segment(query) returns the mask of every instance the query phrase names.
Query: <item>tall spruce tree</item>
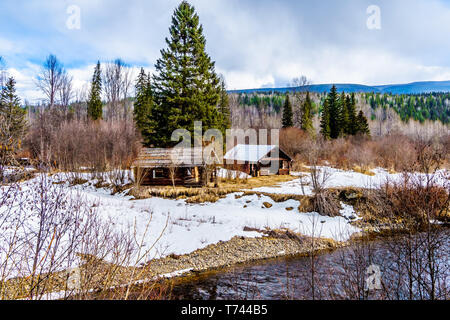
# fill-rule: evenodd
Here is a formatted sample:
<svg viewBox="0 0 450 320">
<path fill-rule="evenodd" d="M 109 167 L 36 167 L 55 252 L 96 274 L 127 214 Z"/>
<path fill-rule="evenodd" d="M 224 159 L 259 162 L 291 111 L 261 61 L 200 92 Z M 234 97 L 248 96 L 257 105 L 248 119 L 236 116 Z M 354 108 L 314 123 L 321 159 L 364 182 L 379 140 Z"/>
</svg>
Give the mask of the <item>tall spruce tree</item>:
<svg viewBox="0 0 450 320">
<path fill-rule="evenodd" d="M 341 111 L 338 94 L 335 85 L 333 85 L 329 94 L 327 98 L 329 114 L 329 122 L 330 134 L 330 138 L 334 139 L 338 138 L 341 132 L 341 122 L 340 124 L 341 116 Z"/>
<path fill-rule="evenodd" d="M 161 56 L 155 64 L 156 72 L 153 78 L 153 83 L 155 90 L 155 97 L 158 106 L 154 116 L 158 121 L 158 130 L 153 137 L 154 144 L 160 146 L 172 145 L 171 136 L 173 130 L 180 128 L 188 129 L 193 134 L 194 128 L 194 121 L 202 121 L 203 130 L 221 127 L 220 118 L 217 108 L 220 94 L 220 86 L 219 79 L 215 71 L 215 64 L 207 54 L 205 48 L 206 41 L 203 32 L 203 27 L 199 22 L 199 18 L 194 9 L 187 1 L 183 1 L 175 10 L 172 19 L 172 24 L 170 28 L 170 38 L 166 38 L 167 48 L 161 51 Z"/>
<path fill-rule="evenodd" d="M 365 135 L 370 136 L 370 131 L 367 118 L 365 116 L 362 110 L 360 110 L 357 117 L 357 133 L 359 133 Z"/>
<path fill-rule="evenodd" d="M 222 134 L 226 135 L 225 134 L 226 130 L 227 129 L 231 127 L 231 114 L 229 106 L 229 97 L 226 88 L 225 80 L 222 77 L 220 80 L 220 96 L 218 104 L 218 109 L 221 119 L 221 128 Z"/>
<path fill-rule="evenodd" d="M 133 113 L 135 122 L 137 129 L 141 130 L 145 121 L 145 118 L 147 114 L 147 106 L 145 97 L 145 93 L 147 86 L 147 81 L 148 77 L 143 68 L 141 68 L 140 72 L 136 80 L 135 89 L 135 100 L 133 106 Z"/>
<path fill-rule="evenodd" d="M 344 133 L 347 137 L 348 136 L 353 134 L 352 129 L 352 125 L 350 117 L 351 108 L 351 104 L 352 102 L 350 96 L 347 95 L 345 99 L 345 111 L 344 118 L 345 120 Z"/>
<path fill-rule="evenodd" d="M 157 130 L 157 123 L 154 116 L 153 111 L 153 93 L 150 74 L 147 75 L 142 67 L 136 81 L 135 90 L 134 112 L 134 118 L 137 128 L 141 133 L 143 140 L 143 144 L 146 146 L 151 146 L 153 141 L 153 136 Z"/>
<path fill-rule="evenodd" d="M 12 159 L 10 156 L 19 149 L 27 126 L 27 122 L 25 116 L 27 111 L 20 106 L 20 100 L 16 93 L 15 82 L 14 78 L 10 77 L 7 81 L 1 92 L 0 101 L 0 166 L 2 166 Z"/>
<path fill-rule="evenodd" d="M 87 109 L 88 117 L 93 120 L 98 120 L 102 118 L 103 114 L 103 105 L 101 99 L 102 82 L 101 77 L 101 69 L 100 62 L 99 60 L 95 68 L 93 78 L 92 77 L 91 89 L 87 105 Z"/>
<path fill-rule="evenodd" d="M 357 131 L 357 123 L 356 104 L 356 100 L 355 95 L 353 92 L 350 99 L 350 103 L 347 104 L 348 114 L 348 131 L 350 135 L 355 135 Z"/>
<path fill-rule="evenodd" d="M 302 105 L 301 116 L 301 129 L 306 131 L 308 132 L 312 132 L 313 130 L 312 118 L 311 114 L 312 104 L 309 93 L 307 91 L 305 100 Z"/>
<path fill-rule="evenodd" d="M 343 135 L 347 135 L 348 119 L 347 98 L 345 92 L 342 92 L 339 99 L 339 122 L 338 120 L 339 126 L 339 136 Z"/>
<path fill-rule="evenodd" d="M 282 127 L 285 128 L 293 127 L 293 115 L 292 106 L 289 97 L 289 95 L 286 95 L 285 104 L 284 102 L 282 117 Z"/>
<path fill-rule="evenodd" d="M 321 114 L 320 127 L 322 136 L 326 139 L 330 139 L 330 112 L 328 103 L 328 99 L 325 99 Z"/>
</svg>

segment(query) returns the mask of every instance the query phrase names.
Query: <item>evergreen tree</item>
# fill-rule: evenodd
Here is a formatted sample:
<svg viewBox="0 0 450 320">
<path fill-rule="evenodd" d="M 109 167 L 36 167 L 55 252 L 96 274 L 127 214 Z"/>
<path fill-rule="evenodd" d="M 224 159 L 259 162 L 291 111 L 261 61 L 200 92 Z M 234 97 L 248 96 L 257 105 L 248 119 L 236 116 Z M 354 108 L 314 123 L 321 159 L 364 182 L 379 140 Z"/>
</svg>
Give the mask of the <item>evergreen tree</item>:
<svg viewBox="0 0 450 320">
<path fill-rule="evenodd" d="M 94 121 L 102 118 L 103 114 L 103 109 L 102 111 L 103 105 L 101 99 L 102 82 L 101 81 L 101 70 L 100 63 L 99 60 L 95 68 L 93 78 L 92 77 L 91 89 L 87 105 L 87 109 L 88 117 Z"/>
<path fill-rule="evenodd" d="M 355 95 L 353 92 L 350 99 L 350 103 L 347 102 L 348 118 L 348 126 L 347 130 L 350 135 L 355 135 L 357 130 L 357 124 L 356 105 L 356 100 Z"/>
<path fill-rule="evenodd" d="M 142 67 L 141 70 L 137 78 L 135 87 L 136 95 L 135 93 L 134 110 L 134 118 L 136 125 L 137 129 L 139 129 L 143 138 L 143 144 L 146 146 L 151 146 L 153 141 L 153 135 L 157 132 L 158 126 L 153 113 L 154 102 L 153 104 L 153 93 L 150 74 L 147 75 Z"/>
<path fill-rule="evenodd" d="M 222 135 L 223 133 L 225 137 L 225 130 L 231 127 L 231 114 L 229 106 L 229 97 L 226 88 L 225 80 L 222 77 L 220 80 L 220 96 L 218 106 L 218 110 L 221 117 L 222 131 Z"/>
<path fill-rule="evenodd" d="M 148 81 L 148 77 L 143 68 L 141 68 L 140 72 L 137 78 L 135 88 L 135 95 L 134 108 L 133 113 L 136 126 L 140 131 L 144 127 L 146 120 L 147 115 L 148 117 L 149 111 L 149 100 L 147 94 L 147 89 L 149 85 Z"/>
<path fill-rule="evenodd" d="M 346 102 L 345 100 L 346 108 L 346 124 L 344 130 L 345 135 L 353 135 L 351 118 L 350 114 L 352 109 L 352 101 L 350 96 L 346 96 Z"/>
<path fill-rule="evenodd" d="M 312 109 L 312 103 L 310 97 L 309 92 L 307 92 L 305 101 L 304 102 L 302 106 L 301 115 L 301 129 L 306 130 L 304 131 L 312 132 L 313 128 L 311 111 Z"/>
<path fill-rule="evenodd" d="M 330 92 L 327 97 L 329 116 L 329 120 L 330 138 L 334 139 L 338 138 L 341 132 L 340 121 L 340 105 L 337 90 L 335 86 L 336 85 L 333 85 Z"/>
<path fill-rule="evenodd" d="M 214 63 L 207 54 L 205 48 L 206 41 L 203 32 L 203 28 L 199 22 L 199 18 L 194 9 L 187 1 L 183 1 L 174 12 L 170 29 L 170 38 L 166 38 L 167 49 L 161 50 L 161 56 L 155 66 L 157 72 L 153 78 L 157 107 L 155 111 L 155 119 L 158 119 L 158 130 L 153 137 L 153 144 L 160 146 L 172 145 L 171 134 L 175 129 L 182 128 L 189 130 L 192 135 L 194 128 L 194 121 L 202 121 L 204 130 L 221 127 L 220 118 L 217 108 L 220 94 L 220 86 L 219 79 L 215 71 Z"/>
<path fill-rule="evenodd" d="M 20 148 L 21 144 L 27 125 L 25 117 L 26 113 L 25 109 L 21 108 L 20 104 L 20 100 L 16 93 L 15 82 L 14 78 L 10 77 L 7 81 L 5 85 L 2 89 L 0 100 L 0 162 L 1 167 L 13 158 L 9 157 L 14 154 L 15 151 Z"/>
<path fill-rule="evenodd" d="M 289 95 L 286 95 L 286 97 L 285 102 L 283 107 L 282 122 L 282 127 L 285 128 L 293 127 L 293 115 L 292 106 L 290 102 Z"/>
<path fill-rule="evenodd" d="M 348 134 L 348 129 L 347 131 L 349 121 L 347 105 L 347 98 L 344 91 L 343 93 L 342 91 L 339 101 L 339 111 L 338 115 L 339 121 L 338 119 L 339 132 L 339 136 Z"/>
<path fill-rule="evenodd" d="M 370 131 L 367 118 L 365 116 L 362 111 L 361 109 L 357 117 L 357 133 L 359 133 L 370 136 Z"/>
<path fill-rule="evenodd" d="M 328 101 L 329 100 L 325 99 L 323 106 L 320 123 L 321 133 L 324 138 L 329 139 L 330 137 L 330 113 L 329 108 Z"/>
</svg>

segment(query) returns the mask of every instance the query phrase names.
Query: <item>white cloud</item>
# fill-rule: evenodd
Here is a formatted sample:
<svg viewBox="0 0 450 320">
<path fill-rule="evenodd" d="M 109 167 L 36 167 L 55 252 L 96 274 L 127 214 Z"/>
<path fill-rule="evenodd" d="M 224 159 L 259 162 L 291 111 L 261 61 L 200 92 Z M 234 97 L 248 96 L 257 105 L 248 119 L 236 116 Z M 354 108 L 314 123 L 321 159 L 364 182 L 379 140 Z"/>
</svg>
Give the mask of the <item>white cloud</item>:
<svg viewBox="0 0 450 320">
<path fill-rule="evenodd" d="M 17 94 L 22 98 L 34 103 L 41 101 L 44 97 L 41 92 L 37 89 L 34 79 L 40 67 L 31 63 L 27 63 L 25 67 L 20 69 L 12 68 L 8 68 L 7 71 L 8 75 L 13 77 L 16 81 L 16 86 Z"/>
<path fill-rule="evenodd" d="M 13 42 L 7 39 L 3 38 L 0 37 L 0 48 L 2 52 L 12 51 L 14 47 L 14 46 Z"/>
<path fill-rule="evenodd" d="M 254 74 L 250 73 L 235 71 L 222 71 L 221 73 L 219 69 L 219 73 L 223 74 L 226 80 L 227 88 L 230 90 L 250 88 L 269 87 L 275 87 L 275 80 L 273 76 L 269 74 L 258 76 Z"/>
</svg>

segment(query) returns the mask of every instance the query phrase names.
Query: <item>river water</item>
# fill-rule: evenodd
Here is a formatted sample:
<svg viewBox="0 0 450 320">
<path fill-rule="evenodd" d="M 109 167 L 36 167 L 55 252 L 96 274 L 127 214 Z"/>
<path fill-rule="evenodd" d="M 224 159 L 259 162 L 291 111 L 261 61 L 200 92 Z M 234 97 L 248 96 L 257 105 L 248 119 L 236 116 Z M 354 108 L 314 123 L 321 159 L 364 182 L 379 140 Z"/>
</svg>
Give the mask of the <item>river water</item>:
<svg viewBox="0 0 450 320">
<path fill-rule="evenodd" d="M 449 299 L 450 285 L 449 251 L 450 245 L 450 231 L 446 229 L 430 236 L 424 234 L 408 237 L 363 243 L 359 243 L 331 252 L 319 254 L 315 258 L 307 257 L 282 258 L 228 268 L 212 273 L 206 273 L 193 277 L 192 281 L 174 286 L 171 298 L 179 299 L 335 299 Z"/>
</svg>

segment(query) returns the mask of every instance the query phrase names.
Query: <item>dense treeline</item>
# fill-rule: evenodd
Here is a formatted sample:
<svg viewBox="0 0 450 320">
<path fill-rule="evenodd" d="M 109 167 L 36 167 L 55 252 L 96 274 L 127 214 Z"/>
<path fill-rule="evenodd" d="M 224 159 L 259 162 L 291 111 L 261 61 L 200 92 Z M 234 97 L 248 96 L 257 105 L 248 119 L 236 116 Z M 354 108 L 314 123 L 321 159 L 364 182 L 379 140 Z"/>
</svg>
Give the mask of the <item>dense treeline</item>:
<svg viewBox="0 0 450 320">
<path fill-rule="evenodd" d="M 294 92 L 290 94 L 271 93 L 267 95 L 261 94 L 256 94 L 248 95 L 245 93 L 237 95 L 237 101 L 243 108 L 254 107 L 261 112 L 273 112 L 277 118 L 277 114 L 281 113 L 281 128 L 297 127 L 312 134 L 318 131 L 326 138 L 330 138 L 335 139 L 339 137 L 360 134 L 370 135 L 370 131 L 368 121 L 362 110 L 357 110 L 357 100 L 355 94 L 347 95 L 343 92 L 339 95 L 334 85 L 328 95 L 319 95 L 308 92 Z M 319 116 L 321 122 L 314 127 L 314 120 L 315 116 Z M 279 106 L 280 102 L 282 104 L 280 113 Z"/>
<path fill-rule="evenodd" d="M 438 121 L 438 120 L 445 124 L 450 123 L 450 93 L 407 94 L 396 95 L 373 93 L 366 93 L 364 96 L 365 102 L 370 105 L 373 111 L 380 107 L 385 109 L 390 108 L 394 109 L 401 119 L 406 122 L 410 119 L 413 119 L 422 123 L 426 120 Z M 372 117 L 375 117 L 374 112 L 372 112 Z"/>
<path fill-rule="evenodd" d="M 259 108 L 263 106 L 268 106 L 273 108 L 277 112 L 281 111 L 286 99 L 286 94 L 275 93 L 273 94 L 248 94 L 244 93 L 238 95 L 238 100 L 241 105 L 246 106 L 255 106 Z"/>
<path fill-rule="evenodd" d="M 321 114 L 320 127 L 321 134 L 326 138 L 336 139 L 343 136 L 347 136 L 361 134 L 370 136 L 370 132 L 367 119 L 361 109 L 357 115 L 356 110 L 356 99 L 354 93 L 350 96 L 346 95 L 343 91 L 339 96 L 336 88 L 334 84 L 324 103 Z"/>
<path fill-rule="evenodd" d="M 391 109 L 397 114 L 405 124 L 411 119 L 423 123 L 427 120 L 435 121 L 439 121 L 445 124 L 450 124 L 450 93 L 405 94 L 398 95 L 374 93 L 357 94 L 359 107 L 370 106 L 370 110 L 367 114 L 374 121 L 377 117 L 377 112 L 380 108 L 385 111 Z M 278 92 L 272 92 L 270 93 L 243 93 L 237 94 L 237 100 L 242 107 L 255 107 L 259 109 L 263 109 L 269 107 L 276 113 L 282 112 L 287 94 Z M 321 93 L 314 93 L 317 97 L 316 101 L 313 100 L 311 109 L 312 115 L 321 114 L 327 94 Z"/>
</svg>

